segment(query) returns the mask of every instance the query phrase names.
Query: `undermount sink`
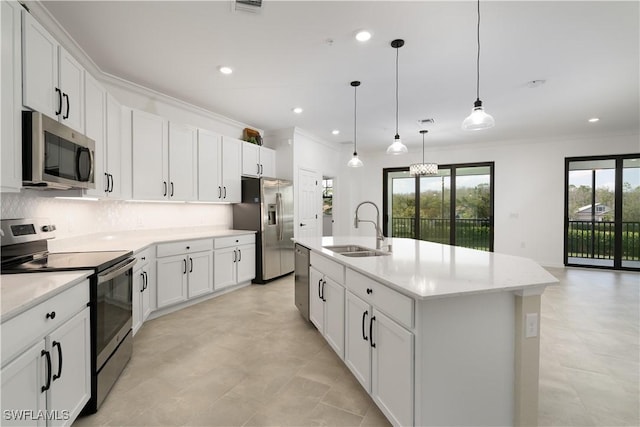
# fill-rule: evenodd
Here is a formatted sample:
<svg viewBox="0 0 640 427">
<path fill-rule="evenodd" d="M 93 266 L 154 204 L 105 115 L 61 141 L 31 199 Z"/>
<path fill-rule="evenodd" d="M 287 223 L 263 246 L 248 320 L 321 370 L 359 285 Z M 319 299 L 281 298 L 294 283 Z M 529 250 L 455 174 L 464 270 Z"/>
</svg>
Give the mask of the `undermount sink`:
<svg viewBox="0 0 640 427">
<path fill-rule="evenodd" d="M 351 257 L 366 257 L 379 256 L 390 255 L 390 253 L 381 251 L 373 250 L 369 248 L 356 245 L 338 245 L 336 246 L 324 246 L 324 248 L 344 256 Z"/>
</svg>

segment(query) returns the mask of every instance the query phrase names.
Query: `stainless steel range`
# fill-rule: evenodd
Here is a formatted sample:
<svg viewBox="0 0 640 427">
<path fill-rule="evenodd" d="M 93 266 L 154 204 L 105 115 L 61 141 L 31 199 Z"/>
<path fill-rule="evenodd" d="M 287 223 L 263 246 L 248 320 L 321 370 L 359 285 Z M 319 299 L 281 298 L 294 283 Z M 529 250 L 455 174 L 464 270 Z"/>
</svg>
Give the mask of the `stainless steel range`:
<svg viewBox="0 0 640 427">
<path fill-rule="evenodd" d="M 1 274 L 81 270 L 90 270 L 94 272 L 90 277 L 91 360 L 91 397 L 83 412 L 88 413 L 96 412 L 131 357 L 132 351 L 132 269 L 135 259 L 131 251 L 71 252 L 49 253 L 47 240 L 55 237 L 55 225 L 44 219 L 4 219 L 0 221 L 2 262 L 1 267 Z"/>
</svg>

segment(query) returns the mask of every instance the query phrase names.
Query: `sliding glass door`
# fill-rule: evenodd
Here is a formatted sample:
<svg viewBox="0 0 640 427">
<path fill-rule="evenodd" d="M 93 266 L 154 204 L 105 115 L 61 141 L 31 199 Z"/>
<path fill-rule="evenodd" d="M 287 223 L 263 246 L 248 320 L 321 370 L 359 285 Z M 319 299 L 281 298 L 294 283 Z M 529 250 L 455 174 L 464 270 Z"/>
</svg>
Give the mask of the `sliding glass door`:
<svg viewBox="0 0 640 427">
<path fill-rule="evenodd" d="M 571 265 L 613 268 L 625 268 L 636 269 L 640 268 L 640 156 L 636 155 L 612 156 L 566 159 L 565 223 L 565 265 Z"/>
<path fill-rule="evenodd" d="M 384 169 L 384 189 L 385 195 L 383 209 L 385 213 L 384 228 L 385 235 L 396 237 L 405 237 L 490 251 L 493 249 L 493 163 L 462 165 L 440 165 L 438 176 L 412 177 L 406 168 Z"/>
</svg>

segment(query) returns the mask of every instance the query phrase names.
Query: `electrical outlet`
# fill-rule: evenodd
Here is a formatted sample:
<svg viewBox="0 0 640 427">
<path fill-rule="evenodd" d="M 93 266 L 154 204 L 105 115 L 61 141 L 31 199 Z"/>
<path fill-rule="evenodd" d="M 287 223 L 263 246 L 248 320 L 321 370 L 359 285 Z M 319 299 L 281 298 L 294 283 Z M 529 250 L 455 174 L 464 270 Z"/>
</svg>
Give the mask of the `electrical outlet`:
<svg viewBox="0 0 640 427">
<path fill-rule="evenodd" d="M 527 313 L 525 317 L 525 338 L 530 338 L 538 336 L 538 317 L 539 319 L 538 313 Z"/>
</svg>

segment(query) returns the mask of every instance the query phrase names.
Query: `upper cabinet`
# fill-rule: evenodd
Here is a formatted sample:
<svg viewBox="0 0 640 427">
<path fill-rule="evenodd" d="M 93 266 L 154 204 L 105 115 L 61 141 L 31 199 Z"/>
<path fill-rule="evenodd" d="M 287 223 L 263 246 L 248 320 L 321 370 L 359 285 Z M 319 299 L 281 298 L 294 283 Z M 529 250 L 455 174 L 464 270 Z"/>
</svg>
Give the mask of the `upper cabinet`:
<svg viewBox="0 0 640 427">
<path fill-rule="evenodd" d="M 241 202 L 241 162 L 242 156 L 241 147 L 242 141 L 232 138 L 222 136 L 199 128 L 198 133 L 198 200 L 205 201 L 237 203 Z"/>
<path fill-rule="evenodd" d="M 82 67 L 28 12 L 23 11 L 22 40 L 23 90 L 23 105 L 47 115 L 84 134 L 84 71 Z"/>
<path fill-rule="evenodd" d="M 94 197 L 100 197 L 106 195 L 109 183 L 106 171 L 106 162 L 105 123 L 106 91 L 89 73 L 85 73 L 85 86 L 84 93 L 85 99 L 84 103 L 85 107 L 85 135 L 94 140 L 95 144 L 94 159 L 94 177 L 96 185 L 94 189 L 86 189 L 86 195 Z"/>
<path fill-rule="evenodd" d="M 131 182 L 126 179 L 123 166 L 123 141 L 122 106 L 114 97 L 107 93 L 106 98 L 106 121 L 105 132 L 106 150 L 104 176 L 106 180 L 105 192 L 108 197 L 116 198 L 120 198 L 124 196 L 123 192 L 126 183 Z"/>
<path fill-rule="evenodd" d="M 140 111 L 134 110 L 132 117 L 133 187 L 133 198 L 143 200 L 165 200 L 188 201 L 197 199 L 197 133 L 195 128 L 171 122 L 159 116 Z"/>
<path fill-rule="evenodd" d="M 242 141 L 242 175 L 253 177 L 275 177 L 275 150 L 254 144 Z"/>
<path fill-rule="evenodd" d="M 0 116 L 1 156 L 0 183 L 2 192 L 19 191 L 22 185 L 21 114 L 21 23 L 20 12 L 22 8 L 18 1 L 0 1 L 0 15 L 1 21 L 0 30 L 1 52 L 0 65 L 1 85 L 0 89 L 1 97 Z"/>
</svg>

